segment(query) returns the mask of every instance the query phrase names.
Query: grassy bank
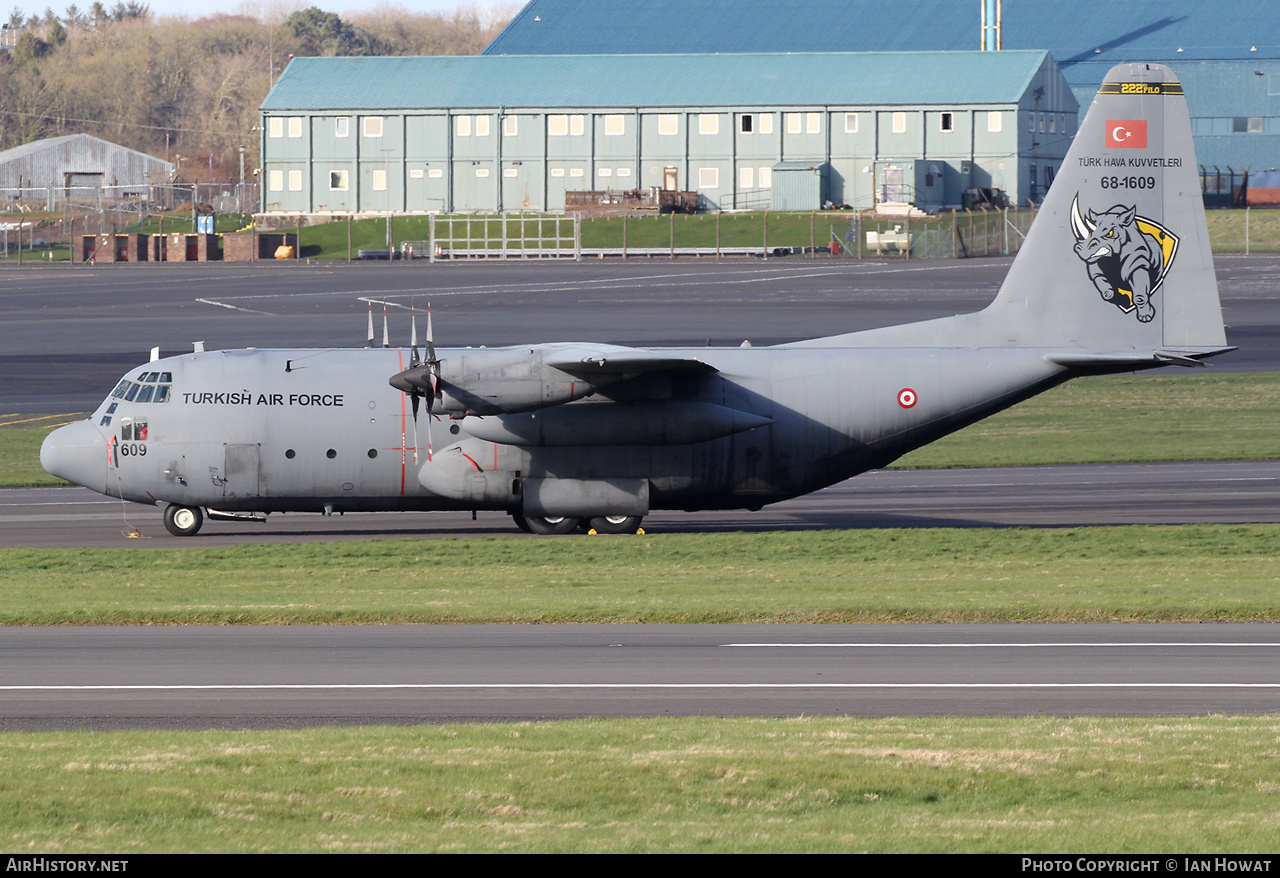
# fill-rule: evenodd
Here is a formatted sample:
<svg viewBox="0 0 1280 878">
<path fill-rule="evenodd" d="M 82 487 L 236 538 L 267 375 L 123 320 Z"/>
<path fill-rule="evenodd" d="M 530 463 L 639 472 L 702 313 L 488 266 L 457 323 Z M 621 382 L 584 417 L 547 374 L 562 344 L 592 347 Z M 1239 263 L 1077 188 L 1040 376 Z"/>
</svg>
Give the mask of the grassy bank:
<svg viewBox="0 0 1280 878">
<path fill-rule="evenodd" d="M 1059 529 L 925 529 L 793 532 L 766 534 L 676 534 L 566 540 L 375 541 L 171 549 L 0 549 L 0 624 L 247 624 L 569 622 L 593 623 L 1097 621 L 1280 620 L 1275 594 L 1280 580 L 1280 525 L 1195 525 Z"/>
<path fill-rule="evenodd" d="M 29 734 L 0 736 L 6 779 L 0 794 L 5 835 L 14 849 L 28 853 L 257 852 L 635 852 L 1099 852 L 1270 853 L 1280 830 L 1274 765 L 1280 756 L 1273 717 L 1157 719 L 656 719 L 257 732 L 145 732 Z"/>
</svg>

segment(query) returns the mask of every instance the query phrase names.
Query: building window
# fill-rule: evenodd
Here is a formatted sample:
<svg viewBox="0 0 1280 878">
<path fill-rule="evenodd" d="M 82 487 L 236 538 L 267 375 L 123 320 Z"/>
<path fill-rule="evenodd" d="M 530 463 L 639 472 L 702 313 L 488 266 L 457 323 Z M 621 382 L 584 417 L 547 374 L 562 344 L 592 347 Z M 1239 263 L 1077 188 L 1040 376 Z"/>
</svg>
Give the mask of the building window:
<svg viewBox="0 0 1280 878">
<path fill-rule="evenodd" d="M 740 118 L 740 131 L 743 133 L 752 133 L 754 120 L 752 114 L 742 114 Z"/>
<path fill-rule="evenodd" d="M 490 176 L 490 172 L 488 168 L 476 168 L 475 173 L 476 178 L 486 178 Z"/>
<path fill-rule="evenodd" d="M 290 138 L 301 138 L 303 133 L 302 117 L 289 117 L 288 133 Z"/>
<path fill-rule="evenodd" d="M 443 177 L 443 169 L 433 168 L 428 170 L 428 178 L 433 179 L 439 179 Z"/>
<path fill-rule="evenodd" d="M 658 134 L 666 136 L 678 134 L 678 116 L 675 114 L 660 114 L 658 118 Z"/>
<path fill-rule="evenodd" d="M 423 169 L 409 169 L 409 179 L 421 179 L 424 177 L 424 173 Z"/>
<path fill-rule="evenodd" d="M 580 178 L 584 176 L 584 172 L 582 168 L 571 168 L 568 175 L 572 178 Z"/>
<path fill-rule="evenodd" d="M 383 137 L 383 117 L 379 116 L 363 117 L 363 136 L 369 138 Z"/>
<path fill-rule="evenodd" d="M 1263 129 L 1263 124 L 1262 117 L 1233 117 L 1233 133 L 1262 133 Z"/>
<path fill-rule="evenodd" d="M 503 169 L 503 176 L 507 178 L 514 178 L 518 176 L 518 169 L 514 167 Z"/>
<path fill-rule="evenodd" d="M 798 113 L 786 113 L 787 134 L 801 134 L 802 114 Z"/>
<path fill-rule="evenodd" d="M 329 172 L 329 191 L 348 191 L 349 185 L 348 171 L 344 170 L 335 170 Z"/>
<path fill-rule="evenodd" d="M 759 114 L 759 133 L 767 135 L 773 133 L 773 125 L 774 119 L 773 114 Z"/>
<path fill-rule="evenodd" d="M 808 134 L 817 134 L 821 132 L 821 113 L 806 113 L 806 129 Z"/>
<path fill-rule="evenodd" d="M 718 124 L 719 118 L 718 114 L 705 114 L 699 114 L 699 133 L 703 135 L 714 135 L 718 134 Z"/>
<path fill-rule="evenodd" d="M 954 115 L 950 112 L 944 112 L 940 114 L 940 130 L 943 132 L 950 132 L 954 131 Z"/>
<path fill-rule="evenodd" d="M 487 115 L 479 115 L 475 117 L 475 132 L 477 137 L 489 136 L 490 130 L 490 117 Z"/>
<path fill-rule="evenodd" d="M 1050 134 L 1056 133 L 1056 125 L 1057 117 L 1051 113 L 1048 119 L 1049 129 L 1048 128 Z"/>
<path fill-rule="evenodd" d="M 1045 114 L 1041 113 L 1039 116 L 1039 133 L 1045 133 L 1046 129 L 1046 125 Z"/>
<path fill-rule="evenodd" d="M 859 122 L 857 113 L 844 113 L 844 131 L 848 134 L 854 134 L 858 133 L 858 126 Z"/>
<path fill-rule="evenodd" d="M 578 114 L 570 116 L 570 134 L 573 136 L 582 136 L 585 130 L 584 121 L 584 115 Z"/>
<path fill-rule="evenodd" d="M 548 135 L 553 136 L 566 136 L 568 133 L 568 115 L 559 114 L 547 116 Z"/>
<path fill-rule="evenodd" d="M 282 117 L 271 117 L 268 121 L 268 136 L 272 138 L 279 138 L 283 137 L 283 127 L 284 121 Z"/>
<path fill-rule="evenodd" d="M 989 133 L 1000 133 L 1002 130 L 1002 111 L 988 111 L 987 116 L 987 129 Z"/>
<path fill-rule="evenodd" d="M 504 136 L 516 136 L 518 132 L 517 117 L 513 115 L 504 116 L 503 123 L 503 132 Z"/>
<path fill-rule="evenodd" d="M 739 189 L 748 189 L 753 188 L 754 182 L 753 167 L 740 167 Z"/>
<path fill-rule="evenodd" d="M 772 169 L 769 167 L 761 167 L 758 174 L 759 184 L 759 188 L 771 188 L 771 175 Z"/>
<path fill-rule="evenodd" d="M 291 170 L 289 173 L 289 191 L 302 191 L 302 170 Z"/>
<path fill-rule="evenodd" d="M 625 129 L 624 116 L 619 114 L 611 114 L 605 116 L 605 134 L 608 136 L 619 136 L 625 134 Z"/>
<path fill-rule="evenodd" d="M 457 136 L 462 137 L 468 137 L 471 133 L 471 116 L 458 116 L 456 123 Z"/>
<path fill-rule="evenodd" d="M 279 170 L 271 170 L 269 173 L 269 189 L 272 191 L 283 191 L 283 171 Z"/>
<path fill-rule="evenodd" d="M 699 168 L 699 188 L 704 189 L 718 189 L 718 168 L 713 167 L 711 168 Z"/>
<path fill-rule="evenodd" d="M 892 133 L 905 133 L 907 128 L 906 121 L 906 112 L 894 112 L 892 115 Z"/>
<path fill-rule="evenodd" d="M 562 168 L 553 168 L 550 173 L 551 177 L 565 177 L 565 170 Z"/>
<path fill-rule="evenodd" d="M 387 172 L 384 170 L 374 170 L 372 174 L 372 187 L 374 191 L 385 191 L 387 188 Z"/>
<path fill-rule="evenodd" d="M 618 168 L 616 172 L 616 176 L 621 177 L 629 177 L 631 174 L 631 168 Z"/>
<path fill-rule="evenodd" d="M 345 138 L 349 136 L 349 117 L 335 117 L 335 137 L 341 138 Z"/>
<path fill-rule="evenodd" d="M 598 168 L 597 173 L 598 177 L 610 177 L 612 174 L 612 170 L 609 168 Z"/>
</svg>

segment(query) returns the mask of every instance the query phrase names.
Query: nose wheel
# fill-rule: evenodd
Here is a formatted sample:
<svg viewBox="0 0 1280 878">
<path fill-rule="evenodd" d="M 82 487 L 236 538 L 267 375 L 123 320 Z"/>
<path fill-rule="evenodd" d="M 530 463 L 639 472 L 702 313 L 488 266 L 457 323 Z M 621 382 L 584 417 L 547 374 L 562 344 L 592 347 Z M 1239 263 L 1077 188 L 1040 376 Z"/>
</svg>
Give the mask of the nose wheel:
<svg viewBox="0 0 1280 878">
<path fill-rule="evenodd" d="M 203 514 L 200 508 L 171 504 L 166 509 L 164 515 L 164 523 L 167 530 L 174 536 L 192 536 L 200 530 L 203 522 Z"/>
</svg>

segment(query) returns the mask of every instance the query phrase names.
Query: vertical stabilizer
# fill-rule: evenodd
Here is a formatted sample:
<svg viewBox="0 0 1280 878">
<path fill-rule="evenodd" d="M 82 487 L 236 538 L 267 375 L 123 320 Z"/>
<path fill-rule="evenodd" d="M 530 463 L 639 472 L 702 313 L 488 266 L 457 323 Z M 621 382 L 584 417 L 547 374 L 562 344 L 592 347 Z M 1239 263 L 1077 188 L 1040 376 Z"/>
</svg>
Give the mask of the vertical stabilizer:
<svg viewBox="0 0 1280 878">
<path fill-rule="evenodd" d="M 982 344 L 994 346 L 1072 347 L 1094 350 L 1128 350 L 1209 353 L 1226 345 L 1186 102 L 1180 84 L 1169 67 L 1131 62 L 1114 67 L 1099 90 L 995 302 L 979 315 Z"/>
</svg>

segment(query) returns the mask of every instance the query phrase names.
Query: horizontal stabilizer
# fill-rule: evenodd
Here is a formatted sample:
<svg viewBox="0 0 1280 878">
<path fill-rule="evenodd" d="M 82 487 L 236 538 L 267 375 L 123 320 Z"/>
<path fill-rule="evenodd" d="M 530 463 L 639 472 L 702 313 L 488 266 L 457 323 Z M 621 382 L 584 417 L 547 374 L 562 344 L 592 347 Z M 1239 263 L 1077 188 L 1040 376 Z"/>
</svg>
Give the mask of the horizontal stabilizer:
<svg viewBox="0 0 1280 878">
<path fill-rule="evenodd" d="M 1204 367 L 1203 359 L 1236 350 L 1234 346 L 1217 348 L 1139 351 L 1141 350 L 1102 351 L 1073 350 L 1053 353 L 1046 356 L 1048 360 L 1068 368 L 1079 369 L 1112 369 L 1119 371 L 1172 364 L 1191 367 Z"/>
</svg>

